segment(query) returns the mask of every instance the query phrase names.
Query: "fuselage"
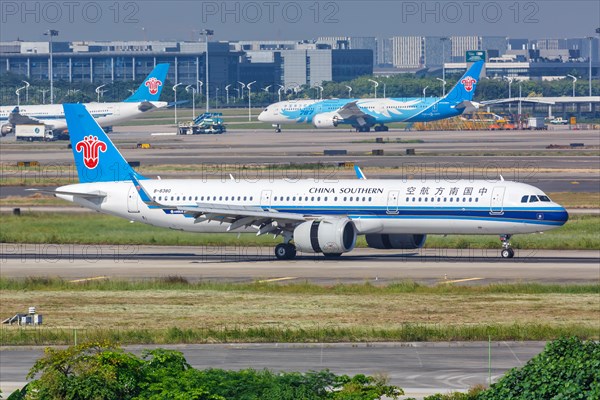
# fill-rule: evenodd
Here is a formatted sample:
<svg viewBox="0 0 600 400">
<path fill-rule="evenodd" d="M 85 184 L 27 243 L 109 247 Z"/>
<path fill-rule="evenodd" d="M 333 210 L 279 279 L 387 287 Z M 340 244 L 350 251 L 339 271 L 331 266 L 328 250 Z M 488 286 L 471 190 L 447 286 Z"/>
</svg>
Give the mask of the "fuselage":
<svg viewBox="0 0 600 400">
<path fill-rule="evenodd" d="M 335 113 L 347 104 L 354 102 L 360 110 L 374 118 L 377 124 L 384 124 L 396 122 L 417 122 L 437 120 L 457 116 L 463 113 L 464 108 L 456 108 L 457 103 L 452 103 L 446 98 L 428 97 L 430 98 L 407 98 L 353 99 L 309 100 L 285 101 L 271 104 L 257 117 L 260 121 L 277 124 L 312 123 L 315 117 L 319 114 Z M 345 123 L 344 118 L 340 118 L 338 123 Z"/>
<path fill-rule="evenodd" d="M 100 126 L 104 127 L 108 126 L 132 119 L 148 111 L 167 106 L 168 102 L 155 101 L 150 102 L 130 102 L 88 103 L 84 104 L 89 113 L 97 120 Z M 38 120 L 52 129 L 59 130 L 67 128 L 67 125 L 62 104 L 55 104 L 53 105 L 25 105 L 19 106 L 19 114 L 28 117 Z M 0 126 L 9 123 L 10 114 L 14 110 L 16 106 L 5 106 L 0 108 Z"/>
<path fill-rule="evenodd" d="M 85 193 L 100 193 L 106 196 L 101 200 L 92 200 L 66 195 L 57 196 L 101 212 L 152 225 L 193 232 L 226 232 L 229 224 L 212 221 L 199 222 L 189 215 L 173 208 L 207 204 L 229 206 L 259 207 L 265 210 L 335 218 L 348 217 L 353 221 L 359 234 L 381 233 L 387 234 L 508 234 L 540 232 L 563 225 L 569 219 L 566 210 L 552 201 L 539 189 L 526 184 L 504 181 L 459 181 L 455 183 L 425 182 L 418 180 L 344 180 L 333 183 L 316 182 L 312 180 L 290 181 L 246 181 L 156 180 L 143 180 L 144 188 L 154 201 L 174 209 L 146 205 L 141 201 L 134 185 L 130 181 L 75 184 L 62 187 L 57 190 Z"/>
</svg>

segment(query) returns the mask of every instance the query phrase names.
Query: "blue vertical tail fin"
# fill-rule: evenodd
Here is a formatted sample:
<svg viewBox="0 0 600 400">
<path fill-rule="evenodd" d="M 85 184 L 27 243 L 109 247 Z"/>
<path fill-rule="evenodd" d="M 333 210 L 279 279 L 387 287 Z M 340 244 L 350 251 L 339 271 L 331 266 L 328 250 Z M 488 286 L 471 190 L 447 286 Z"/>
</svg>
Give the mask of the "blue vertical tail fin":
<svg viewBox="0 0 600 400">
<path fill-rule="evenodd" d="M 131 181 L 133 176 L 139 180 L 145 178 L 134 171 L 117 149 L 96 121 L 89 113 L 83 104 L 64 104 L 63 106 L 70 136 L 71 144 L 80 183 L 103 182 Z"/>
<path fill-rule="evenodd" d="M 123 101 L 126 102 L 135 102 L 154 101 L 158 101 L 165 83 L 166 78 L 169 67 L 169 63 L 164 63 L 156 65 L 156 66 L 141 84 L 135 93 Z"/>
<path fill-rule="evenodd" d="M 447 95 L 446 99 L 452 103 L 458 104 L 464 101 L 472 101 L 474 96 L 477 84 L 479 81 L 482 70 L 484 65 L 484 61 L 478 61 L 471 66 Z"/>
</svg>

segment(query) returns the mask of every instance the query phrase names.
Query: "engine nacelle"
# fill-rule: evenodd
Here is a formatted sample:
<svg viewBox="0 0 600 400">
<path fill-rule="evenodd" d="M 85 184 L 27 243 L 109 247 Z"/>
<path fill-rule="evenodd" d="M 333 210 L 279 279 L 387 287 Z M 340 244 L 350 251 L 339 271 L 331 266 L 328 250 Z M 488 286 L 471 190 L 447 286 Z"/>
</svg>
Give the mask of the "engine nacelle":
<svg viewBox="0 0 600 400">
<path fill-rule="evenodd" d="M 369 247 L 379 249 L 415 249 L 422 248 L 425 243 L 427 235 L 405 234 L 366 234 L 366 240 Z"/>
<path fill-rule="evenodd" d="M 357 231 L 352 220 L 345 218 L 339 218 L 337 219 L 331 219 L 311 221 L 304 222 L 295 228 L 294 233 L 294 242 L 297 249 L 302 252 L 333 254 L 339 254 L 348 252 L 354 249 L 356 243 Z"/>
<path fill-rule="evenodd" d="M 335 112 L 331 112 L 329 113 L 321 113 L 314 116 L 312 121 L 314 126 L 317 128 L 328 128 L 337 127 L 340 121 L 339 115 Z"/>
<path fill-rule="evenodd" d="M 13 132 L 13 128 L 11 124 L 5 124 L 1 126 L 0 130 L 0 134 L 3 136 L 5 136 Z"/>
</svg>

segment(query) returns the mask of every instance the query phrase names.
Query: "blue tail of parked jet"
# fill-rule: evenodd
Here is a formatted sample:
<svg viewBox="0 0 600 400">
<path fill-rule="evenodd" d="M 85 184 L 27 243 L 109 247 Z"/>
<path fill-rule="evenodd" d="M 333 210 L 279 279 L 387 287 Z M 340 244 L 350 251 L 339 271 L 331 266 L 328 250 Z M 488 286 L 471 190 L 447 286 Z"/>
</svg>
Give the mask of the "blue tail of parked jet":
<svg viewBox="0 0 600 400">
<path fill-rule="evenodd" d="M 123 102 L 135 102 L 154 101 L 158 101 L 164 85 L 169 67 L 168 62 L 163 64 L 158 64 L 151 72 L 141 84 L 135 93 Z"/>
<path fill-rule="evenodd" d="M 472 101 L 474 96 L 477 84 L 479 81 L 482 69 L 484 65 L 484 61 L 478 61 L 471 66 L 452 89 L 447 95 L 446 99 L 453 103 L 458 104 L 464 101 Z"/>
<path fill-rule="evenodd" d="M 89 113 L 83 104 L 64 104 L 63 106 L 69 132 L 74 157 L 80 183 L 130 181 L 132 176 L 139 180 L 145 178 L 133 170 L 95 120 Z"/>
</svg>

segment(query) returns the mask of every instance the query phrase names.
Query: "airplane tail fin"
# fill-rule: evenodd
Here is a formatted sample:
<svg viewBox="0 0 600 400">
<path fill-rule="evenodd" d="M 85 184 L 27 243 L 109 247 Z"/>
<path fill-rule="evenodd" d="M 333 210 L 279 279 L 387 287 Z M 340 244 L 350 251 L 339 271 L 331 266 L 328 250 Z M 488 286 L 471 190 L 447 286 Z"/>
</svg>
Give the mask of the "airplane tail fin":
<svg viewBox="0 0 600 400">
<path fill-rule="evenodd" d="M 471 66 L 447 95 L 446 99 L 453 103 L 458 104 L 464 101 L 469 101 L 473 100 L 477 84 L 479 81 L 482 69 L 484 65 L 484 61 L 478 61 Z"/>
<path fill-rule="evenodd" d="M 132 176 L 138 179 L 146 179 L 133 170 L 97 122 L 89 113 L 83 104 L 64 104 L 63 106 L 70 136 L 71 144 L 80 183 L 128 181 L 132 180 Z"/>
<path fill-rule="evenodd" d="M 169 63 L 162 63 L 164 64 L 159 64 L 155 67 L 141 84 L 135 93 L 123 101 L 126 102 L 134 102 L 155 101 L 159 100 L 166 78 L 169 67 Z"/>
</svg>

